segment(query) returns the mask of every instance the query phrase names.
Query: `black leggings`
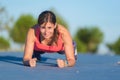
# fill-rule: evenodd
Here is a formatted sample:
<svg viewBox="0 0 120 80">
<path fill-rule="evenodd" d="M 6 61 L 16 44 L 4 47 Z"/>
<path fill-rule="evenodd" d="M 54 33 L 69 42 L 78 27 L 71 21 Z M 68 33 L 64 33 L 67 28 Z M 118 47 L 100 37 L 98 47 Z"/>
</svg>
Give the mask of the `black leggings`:
<svg viewBox="0 0 120 80">
<path fill-rule="evenodd" d="M 37 60 L 40 60 L 41 58 L 41 54 L 42 54 L 46 53 L 42 51 L 36 51 L 34 50 L 32 57 L 33 58 L 37 58 Z"/>
</svg>

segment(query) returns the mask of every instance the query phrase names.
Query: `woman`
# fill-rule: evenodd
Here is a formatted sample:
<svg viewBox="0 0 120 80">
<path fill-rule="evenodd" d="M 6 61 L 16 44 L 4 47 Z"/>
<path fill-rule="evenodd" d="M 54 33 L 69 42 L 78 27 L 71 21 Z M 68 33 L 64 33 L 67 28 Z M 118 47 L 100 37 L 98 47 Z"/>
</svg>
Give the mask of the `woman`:
<svg viewBox="0 0 120 80">
<path fill-rule="evenodd" d="M 60 53 L 65 52 L 66 58 L 68 60 L 57 59 L 57 63 L 59 68 L 67 67 L 71 67 L 75 65 L 74 47 L 70 33 L 65 28 L 65 27 L 61 25 L 56 23 L 56 17 L 53 12 L 49 11 L 46 11 L 42 12 L 39 16 L 38 20 L 38 24 L 29 29 L 26 40 L 25 48 L 24 51 L 23 64 L 27 66 L 34 67 L 36 66 L 36 61 L 39 60 L 40 60 L 40 54 L 44 53 L 45 52 L 56 52 Z"/>
</svg>

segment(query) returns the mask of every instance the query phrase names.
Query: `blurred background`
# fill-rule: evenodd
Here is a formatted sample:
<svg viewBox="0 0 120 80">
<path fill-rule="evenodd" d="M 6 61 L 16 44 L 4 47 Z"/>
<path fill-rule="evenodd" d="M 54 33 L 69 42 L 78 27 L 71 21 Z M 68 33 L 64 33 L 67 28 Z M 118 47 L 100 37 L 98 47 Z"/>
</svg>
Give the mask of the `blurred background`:
<svg viewBox="0 0 120 80">
<path fill-rule="evenodd" d="M 0 0 L 0 51 L 23 51 L 24 47 L 25 39 L 28 29 L 32 26 L 37 23 L 37 19 L 39 15 L 42 11 L 49 10 L 53 11 L 55 14 L 57 18 L 57 22 L 65 26 L 70 32 L 73 38 L 77 43 L 77 48 L 79 53 L 86 54 L 84 53 L 101 54 L 107 54 L 112 55 L 116 54 L 119 55 L 120 53 L 120 5 L 119 6 L 120 2 L 119 0 L 33 0 Z"/>
</svg>

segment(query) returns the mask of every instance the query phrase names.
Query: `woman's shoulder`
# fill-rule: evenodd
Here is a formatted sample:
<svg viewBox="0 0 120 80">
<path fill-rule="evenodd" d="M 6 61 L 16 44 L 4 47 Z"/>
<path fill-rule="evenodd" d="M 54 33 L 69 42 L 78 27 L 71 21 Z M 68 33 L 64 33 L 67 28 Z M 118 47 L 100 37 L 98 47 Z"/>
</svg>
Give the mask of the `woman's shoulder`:
<svg viewBox="0 0 120 80">
<path fill-rule="evenodd" d="M 68 32 L 68 29 L 63 26 L 64 25 L 58 24 L 58 31 L 63 34 Z"/>
<path fill-rule="evenodd" d="M 33 33 L 35 34 L 37 31 L 39 27 L 39 26 L 40 25 L 37 24 L 33 25 L 33 26 L 29 28 L 28 32 Z"/>
<path fill-rule="evenodd" d="M 38 24 L 36 24 L 34 25 L 28 29 L 28 35 L 35 36 L 35 32 L 37 31 L 34 31 L 38 28 Z"/>
</svg>

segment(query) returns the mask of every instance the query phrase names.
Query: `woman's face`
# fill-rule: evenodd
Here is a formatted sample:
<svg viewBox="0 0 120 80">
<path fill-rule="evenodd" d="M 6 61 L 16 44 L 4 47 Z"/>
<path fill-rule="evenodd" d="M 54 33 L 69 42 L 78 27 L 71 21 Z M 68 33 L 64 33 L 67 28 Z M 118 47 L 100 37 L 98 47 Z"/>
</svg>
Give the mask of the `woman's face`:
<svg viewBox="0 0 120 80">
<path fill-rule="evenodd" d="M 45 23 L 44 23 L 40 26 L 40 30 L 41 34 L 45 39 L 50 39 L 53 35 L 55 27 L 56 28 L 54 24 L 49 22 Z"/>
</svg>

